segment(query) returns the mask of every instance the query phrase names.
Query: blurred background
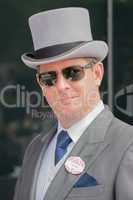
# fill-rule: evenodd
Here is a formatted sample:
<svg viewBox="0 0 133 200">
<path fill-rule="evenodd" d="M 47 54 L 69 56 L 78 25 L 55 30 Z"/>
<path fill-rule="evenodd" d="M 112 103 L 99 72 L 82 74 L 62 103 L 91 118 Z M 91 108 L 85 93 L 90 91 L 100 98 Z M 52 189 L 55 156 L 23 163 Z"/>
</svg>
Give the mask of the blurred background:
<svg viewBox="0 0 133 200">
<path fill-rule="evenodd" d="M 0 81 L 0 198 L 3 200 L 12 200 L 15 185 L 21 169 L 22 161 L 25 150 L 28 144 L 34 136 L 40 133 L 45 134 L 48 129 L 54 124 L 55 118 L 47 104 L 46 100 L 42 97 L 40 89 L 35 78 L 35 71 L 27 67 L 22 63 L 20 58 L 22 54 L 33 50 L 32 42 L 30 32 L 28 25 L 28 17 L 35 13 L 45 10 L 58 8 L 62 7 L 79 6 L 88 8 L 90 12 L 91 23 L 94 39 L 104 40 L 108 42 L 110 50 L 110 53 L 108 57 L 104 62 L 105 70 L 105 74 L 101 89 L 104 103 L 109 104 L 113 112 L 118 118 L 132 125 L 133 125 L 133 28 L 132 24 L 133 12 L 133 1 L 131 0 L 81 0 L 59 0 L 55 1 L 51 0 L 28 0 L 19 1 L 15 0 L 1 0 L 0 3 Z"/>
</svg>

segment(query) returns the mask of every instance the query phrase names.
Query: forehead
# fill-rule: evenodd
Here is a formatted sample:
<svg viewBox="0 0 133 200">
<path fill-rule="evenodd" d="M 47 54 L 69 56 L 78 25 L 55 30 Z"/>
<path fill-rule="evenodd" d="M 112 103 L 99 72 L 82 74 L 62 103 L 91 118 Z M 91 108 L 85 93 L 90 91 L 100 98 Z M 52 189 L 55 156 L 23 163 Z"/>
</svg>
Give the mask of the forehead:
<svg viewBox="0 0 133 200">
<path fill-rule="evenodd" d="M 82 65 L 87 63 L 87 60 L 84 58 L 74 58 L 76 59 L 61 60 L 62 61 L 53 62 L 46 64 L 42 64 L 39 66 L 38 67 L 40 72 L 50 70 L 56 70 L 64 68 L 68 66 L 75 65 Z"/>
</svg>

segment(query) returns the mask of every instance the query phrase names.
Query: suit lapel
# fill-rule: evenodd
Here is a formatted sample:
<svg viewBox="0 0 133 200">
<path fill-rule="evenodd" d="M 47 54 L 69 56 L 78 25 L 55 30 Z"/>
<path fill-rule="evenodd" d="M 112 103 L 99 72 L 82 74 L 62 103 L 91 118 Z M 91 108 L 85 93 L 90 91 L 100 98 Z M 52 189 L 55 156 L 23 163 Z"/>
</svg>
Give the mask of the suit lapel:
<svg viewBox="0 0 133 200">
<path fill-rule="evenodd" d="M 24 195 L 22 199 L 35 199 L 35 191 L 36 182 L 40 166 L 41 162 L 42 150 L 45 151 L 54 134 L 56 131 L 57 124 L 44 136 L 39 138 L 38 141 L 36 138 L 36 146 L 34 146 L 34 153 L 31 149 L 32 152 L 29 154 L 27 155 L 30 156 L 26 159 L 31 161 L 26 163 L 28 163 L 28 166 L 26 166 L 26 173 L 24 175 L 24 180 L 27 180 L 26 184 L 25 181 L 23 187 L 25 192 L 23 193 Z"/>
<path fill-rule="evenodd" d="M 70 156 L 78 156 L 85 161 L 85 166 L 86 164 L 85 170 L 79 175 L 73 175 L 69 173 L 65 170 L 64 164 L 62 165 L 48 189 L 44 199 L 47 200 L 55 200 L 53 199 L 63 200 L 68 194 L 72 190 L 73 186 L 76 182 L 91 166 L 95 161 L 99 155 L 100 154 L 102 153 L 109 144 L 109 142 L 105 142 L 105 136 L 108 128 L 112 120 L 113 116 L 111 112 L 106 108 L 99 115 L 91 124 L 82 135 L 75 146 L 74 147 L 69 155 Z"/>
</svg>

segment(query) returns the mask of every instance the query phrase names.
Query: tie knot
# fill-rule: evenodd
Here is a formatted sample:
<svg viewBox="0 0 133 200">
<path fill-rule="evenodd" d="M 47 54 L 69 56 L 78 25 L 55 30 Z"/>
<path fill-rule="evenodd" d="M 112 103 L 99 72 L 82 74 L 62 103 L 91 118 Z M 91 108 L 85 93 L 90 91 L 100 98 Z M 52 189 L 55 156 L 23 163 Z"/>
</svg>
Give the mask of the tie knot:
<svg viewBox="0 0 133 200">
<path fill-rule="evenodd" d="M 65 149 L 67 148 L 67 147 L 70 143 L 71 141 L 72 143 L 72 140 L 69 136 L 67 132 L 67 131 L 62 130 L 59 134 L 57 138 L 58 147 Z"/>
<path fill-rule="evenodd" d="M 67 152 L 67 148 L 68 146 L 72 141 L 72 140 L 69 136 L 67 132 L 67 131 L 62 130 L 57 137 L 57 140 L 55 152 L 55 166 L 65 154 Z"/>
</svg>

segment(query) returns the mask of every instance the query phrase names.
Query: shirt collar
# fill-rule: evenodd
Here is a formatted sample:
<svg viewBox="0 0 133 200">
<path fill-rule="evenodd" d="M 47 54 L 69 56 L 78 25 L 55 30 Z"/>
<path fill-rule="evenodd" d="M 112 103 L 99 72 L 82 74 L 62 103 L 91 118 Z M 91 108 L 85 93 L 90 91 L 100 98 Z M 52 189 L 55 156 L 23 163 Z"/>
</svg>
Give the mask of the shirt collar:
<svg viewBox="0 0 133 200">
<path fill-rule="evenodd" d="M 69 128 L 68 129 L 64 129 L 61 125 L 59 121 L 58 122 L 58 128 L 56 136 L 57 134 L 58 136 L 58 133 L 62 130 L 66 130 L 68 133 L 73 142 L 76 143 L 85 130 L 98 115 L 104 108 L 104 104 L 103 104 L 102 100 L 100 100 L 93 110 L 90 112 L 82 119 Z"/>
</svg>

